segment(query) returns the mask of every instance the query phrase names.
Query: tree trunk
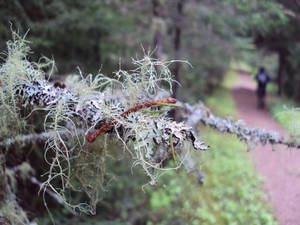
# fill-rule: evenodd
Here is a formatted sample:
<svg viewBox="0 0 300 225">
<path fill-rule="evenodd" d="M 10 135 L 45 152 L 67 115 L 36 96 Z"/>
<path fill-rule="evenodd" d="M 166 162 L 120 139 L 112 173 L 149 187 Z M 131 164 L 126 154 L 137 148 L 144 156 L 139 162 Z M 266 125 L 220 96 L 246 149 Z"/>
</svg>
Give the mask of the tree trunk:
<svg viewBox="0 0 300 225">
<path fill-rule="evenodd" d="M 102 61 L 101 48 L 101 34 L 99 34 L 96 42 L 95 49 L 95 58 L 98 65 L 102 65 Z"/>
<path fill-rule="evenodd" d="M 5 201 L 7 197 L 8 190 L 6 174 L 6 167 L 5 156 L 1 149 L 0 156 L 0 210 L 6 202 Z"/>
<path fill-rule="evenodd" d="M 300 102 L 300 80 L 298 80 L 298 85 L 297 92 L 297 96 L 296 101 L 299 102 Z M 298 75 L 299 77 L 299 74 Z"/>
<path fill-rule="evenodd" d="M 278 62 L 279 60 L 279 65 L 278 70 L 277 77 L 278 93 L 277 91 L 278 96 L 281 96 L 283 93 L 283 74 L 284 62 L 285 54 L 283 52 L 279 52 L 279 57 Z"/>
<path fill-rule="evenodd" d="M 184 0 L 178 0 L 177 5 L 177 18 L 175 22 L 175 30 L 174 45 L 175 55 L 175 59 L 179 59 L 180 57 L 181 39 L 182 30 L 181 26 L 183 14 L 183 6 Z M 181 80 L 180 77 L 180 73 L 181 63 L 176 61 L 174 71 L 175 80 L 179 82 L 179 84 Z M 173 88 L 173 94 L 174 98 L 177 98 L 178 96 L 178 91 L 179 85 L 177 84 L 175 84 Z"/>
<path fill-rule="evenodd" d="M 162 51 L 162 23 L 161 25 L 162 18 L 161 5 L 160 0 L 152 0 L 153 21 L 154 25 L 154 38 L 153 42 L 154 48 L 154 58 L 159 59 L 161 59 Z"/>
<path fill-rule="evenodd" d="M 19 205 L 16 200 L 17 199 L 15 193 L 13 193 L 10 186 L 7 178 L 6 169 L 6 161 L 5 154 L 3 149 L 0 149 L 0 216 L 0 224 L 7 225 L 5 224 L 25 225 L 29 224 L 29 221 L 26 214 L 25 213 Z"/>
</svg>

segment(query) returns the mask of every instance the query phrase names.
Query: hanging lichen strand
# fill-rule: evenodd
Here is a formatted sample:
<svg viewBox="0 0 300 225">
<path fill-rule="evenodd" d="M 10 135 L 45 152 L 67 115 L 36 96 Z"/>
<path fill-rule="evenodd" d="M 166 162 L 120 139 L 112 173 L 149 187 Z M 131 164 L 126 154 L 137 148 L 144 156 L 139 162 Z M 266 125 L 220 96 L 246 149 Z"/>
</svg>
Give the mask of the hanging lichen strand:
<svg viewBox="0 0 300 225">
<path fill-rule="evenodd" d="M 112 79 L 101 74 L 95 76 L 89 75 L 83 76 L 79 70 L 79 75 L 68 76 L 63 84 L 48 82 L 45 72 L 47 68 L 54 68 L 54 63 L 45 59 L 44 63 L 28 62 L 27 55 L 30 50 L 25 40 L 13 32 L 13 40 L 8 42 L 8 49 L 5 62 L 0 66 L 1 128 L 1 143 L 12 143 L 15 135 L 22 133 L 30 138 L 30 134 L 24 132 L 25 119 L 20 116 L 20 109 L 33 109 L 31 112 L 41 110 L 45 112 L 44 124 L 46 143 L 44 157 L 49 166 L 49 172 L 45 175 L 46 179 L 41 187 L 42 191 L 50 190 L 60 198 L 68 208 L 78 209 L 85 212 L 95 213 L 95 205 L 98 200 L 95 193 L 104 182 L 106 145 L 101 143 L 98 152 L 89 152 L 88 148 L 90 144 L 85 140 L 93 141 L 100 135 L 107 133 L 110 139 L 117 139 L 134 160 L 133 166 L 140 166 L 149 178 L 149 184 L 155 184 L 161 170 L 175 169 L 164 167 L 166 161 L 173 158 L 175 162 L 175 168 L 180 167 L 190 148 L 186 144 L 191 143 L 195 150 L 208 150 L 203 142 L 198 141 L 191 127 L 172 121 L 168 116 L 168 110 L 175 106 L 176 99 L 168 98 L 163 99 L 159 96 L 162 92 L 161 85 L 169 85 L 170 92 L 174 81 L 168 67 L 172 62 L 161 62 L 146 56 L 140 60 L 132 60 L 137 69 L 128 72 L 123 70 L 117 71 Z M 66 195 L 66 189 L 75 190 L 83 190 L 91 200 L 90 204 L 74 203 L 70 197 Z M 98 179 L 96 183 L 91 181 L 86 178 L 91 176 L 93 180 Z M 31 113 L 25 117 L 29 118 Z"/>
</svg>

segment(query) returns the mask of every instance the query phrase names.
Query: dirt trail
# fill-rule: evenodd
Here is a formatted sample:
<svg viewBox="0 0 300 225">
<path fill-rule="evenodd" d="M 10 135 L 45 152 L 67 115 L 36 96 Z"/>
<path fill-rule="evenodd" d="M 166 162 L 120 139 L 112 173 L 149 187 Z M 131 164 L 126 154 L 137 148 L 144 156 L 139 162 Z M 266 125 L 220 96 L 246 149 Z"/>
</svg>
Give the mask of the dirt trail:
<svg viewBox="0 0 300 225">
<path fill-rule="evenodd" d="M 275 153 L 270 145 L 264 146 L 258 145 L 251 153 L 257 171 L 263 176 L 265 183 L 265 190 L 273 208 L 276 216 L 279 221 L 280 225 L 300 225 L 300 150 L 291 149 L 287 150 L 285 146 L 277 146 Z M 271 116 L 267 110 L 261 110 L 257 109 L 257 105 L 255 91 L 256 83 L 250 78 L 252 77 L 243 74 L 239 74 L 239 78 L 232 90 L 233 96 L 237 106 L 239 119 L 243 120 L 247 125 L 259 127 L 269 130 L 274 130 L 281 134 L 286 136 L 286 134 L 276 121 Z"/>
</svg>

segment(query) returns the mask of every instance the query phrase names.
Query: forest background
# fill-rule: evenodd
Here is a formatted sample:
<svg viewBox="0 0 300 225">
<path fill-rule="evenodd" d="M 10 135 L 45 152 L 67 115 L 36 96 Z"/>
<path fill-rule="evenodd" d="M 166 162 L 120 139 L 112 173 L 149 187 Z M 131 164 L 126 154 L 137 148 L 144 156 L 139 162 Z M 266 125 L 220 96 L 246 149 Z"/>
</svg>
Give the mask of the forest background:
<svg viewBox="0 0 300 225">
<path fill-rule="evenodd" d="M 170 68 L 175 78 L 182 85 L 173 86 L 173 96 L 182 101 L 194 104 L 200 100 L 213 103 L 220 116 L 229 116 L 224 111 L 228 110 L 233 118 L 235 113 L 231 104 L 223 105 L 218 94 L 224 87 L 224 78 L 226 74 L 232 74 L 232 65 L 237 62 L 254 75 L 258 67 L 265 66 L 275 84 L 270 86 L 278 95 L 288 97 L 296 102 L 300 102 L 300 43 L 300 28 L 299 24 L 300 1 L 266 0 L 222 0 L 151 0 L 147 1 L 131 0 L 76 0 L 70 1 L 48 0 L 13 1 L 0 0 L 0 50 L 6 50 L 6 42 L 11 39 L 11 29 L 16 30 L 29 41 L 32 53 L 29 58 L 36 62 L 42 55 L 55 59 L 57 69 L 52 79 L 63 81 L 66 75 L 78 73 L 78 66 L 84 74 L 99 72 L 111 76 L 120 66 L 126 70 L 132 69 L 131 57 L 140 58 L 150 52 L 152 57 L 162 60 L 187 60 L 189 64 L 175 62 Z M 62 206 L 48 196 L 48 207 L 58 223 L 107 224 L 215 224 L 227 224 L 238 219 L 232 217 L 238 212 L 239 220 L 247 219 L 253 224 L 256 211 L 264 211 L 256 224 L 275 224 L 270 208 L 264 202 L 259 190 L 253 192 L 251 199 L 252 214 L 246 218 L 244 212 L 239 212 L 236 200 L 242 198 L 246 182 L 252 188 L 259 188 L 259 180 L 253 172 L 250 165 L 244 170 L 249 179 L 243 183 L 241 193 L 231 193 L 237 177 L 231 177 L 225 182 L 217 172 L 222 169 L 215 165 L 205 165 L 203 169 L 208 180 L 203 186 L 197 184 L 197 179 L 182 172 L 169 172 L 160 179 L 161 187 L 147 189 L 144 194 L 140 187 L 146 182 L 144 176 L 137 171 L 132 176 L 129 166 L 121 160 L 107 162 L 107 171 L 117 177 L 103 191 L 102 197 L 97 206 L 97 215 L 91 216 L 72 217 L 68 211 L 61 210 Z M 17 196 L 21 205 L 31 220 L 35 220 L 39 224 L 49 224 L 51 220 L 42 200 L 37 194 L 39 187 L 29 181 L 17 178 L 18 188 Z M 7 166 L 12 168 L 28 160 L 37 175 L 43 174 L 46 166 L 42 161 L 42 151 L 43 143 L 35 143 L 34 147 L 23 146 L 26 151 L 20 149 L 8 155 Z M 208 140 L 223 148 L 222 138 L 206 129 Z M 223 157 L 217 153 L 213 153 L 205 158 L 200 157 L 199 162 Z M 228 148 L 234 147 L 244 149 L 235 139 L 230 140 Z M 221 203 L 226 195 L 230 196 L 229 204 Z M 201 200 L 193 203 L 195 196 L 200 196 Z M 225 207 L 224 215 L 217 213 Z M 218 193 L 223 186 L 225 193 Z M 247 224 L 246 220 L 236 224 Z M 84 199 L 80 194 L 75 198 Z M 224 188 L 228 182 L 228 190 Z M 226 102 L 231 101 L 229 96 Z"/>
</svg>

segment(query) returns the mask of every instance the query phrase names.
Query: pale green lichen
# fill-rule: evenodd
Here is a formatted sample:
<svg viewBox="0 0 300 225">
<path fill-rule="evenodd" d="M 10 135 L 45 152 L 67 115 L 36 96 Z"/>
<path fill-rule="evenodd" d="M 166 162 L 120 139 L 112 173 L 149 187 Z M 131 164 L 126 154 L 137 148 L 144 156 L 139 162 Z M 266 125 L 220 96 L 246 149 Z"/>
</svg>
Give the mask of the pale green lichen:
<svg viewBox="0 0 300 225">
<path fill-rule="evenodd" d="M 0 94 L 0 128 L 0 135 L 2 138 L 16 135 L 25 125 L 25 120 L 20 119 L 20 98 L 16 95 L 17 91 L 22 92 L 23 84 L 29 84 L 33 81 L 41 79 L 45 79 L 45 74 L 44 69 L 47 68 L 53 69 L 54 63 L 44 57 L 42 61 L 38 63 L 32 63 L 27 60 L 27 55 L 30 51 L 28 44 L 24 37 L 19 36 L 17 32 L 12 32 L 12 40 L 7 42 L 7 46 L 8 50 L 4 55 L 6 56 L 5 63 L 1 65 L 0 70 L 0 79 L 1 83 Z"/>
<path fill-rule="evenodd" d="M 0 69 L 0 79 L 2 83 L 0 90 L 1 104 L 1 114 L 2 132 L 8 137 L 12 135 L 10 130 L 18 134 L 25 120 L 20 117 L 21 108 L 35 107 L 34 111 L 41 110 L 45 111 L 44 128 L 47 135 L 46 147 L 44 153 L 44 158 L 49 165 L 49 169 L 43 176 L 44 182 L 41 186 L 41 191 L 45 199 L 46 190 L 50 190 L 68 208 L 94 214 L 100 191 L 107 182 L 105 175 L 105 162 L 107 155 L 106 141 L 98 147 L 99 151 L 88 152 L 90 145 L 86 143 L 85 135 L 109 121 L 115 121 L 109 131 L 108 138 L 117 140 L 122 145 L 125 152 L 129 153 L 133 160 L 132 167 L 139 165 L 150 179 L 149 184 L 155 184 L 162 171 L 179 168 L 182 164 L 188 148 L 184 146 L 184 141 L 189 141 L 196 149 L 200 149 L 191 128 L 181 123 L 172 122 L 166 112 L 175 105 L 155 105 L 147 109 L 148 112 L 136 111 L 129 114 L 125 117 L 120 115 L 134 106 L 157 98 L 159 91 L 163 90 L 161 85 L 168 85 L 171 92 L 174 80 L 168 67 L 174 61 L 164 62 L 153 59 L 148 54 L 142 60 L 132 60 L 136 68 L 130 71 L 120 69 L 115 73 L 113 78 L 107 77 L 102 74 L 83 76 L 79 69 L 79 75 L 73 75 L 66 78 L 66 88 L 49 83 L 44 71 L 48 68 L 52 72 L 54 65 L 47 61 L 32 63 L 27 60 L 28 49 L 26 40 L 13 32 L 13 40 L 8 43 L 8 51 L 6 60 Z M 89 204 L 74 201 L 71 196 L 73 191 L 83 191 L 90 199 Z M 172 156 L 171 145 L 174 150 L 173 154 L 177 159 L 174 168 L 164 168 L 165 162 Z M 13 120 L 17 121 L 15 128 L 10 124 Z M 4 119 L 6 115 L 10 115 L 10 119 Z M 169 138 L 172 133 L 172 144 Z M 156 111 L 160 113 L 148 113 Z M 31 113 L 25 117 L 30 117 Z"/>
</svg>

